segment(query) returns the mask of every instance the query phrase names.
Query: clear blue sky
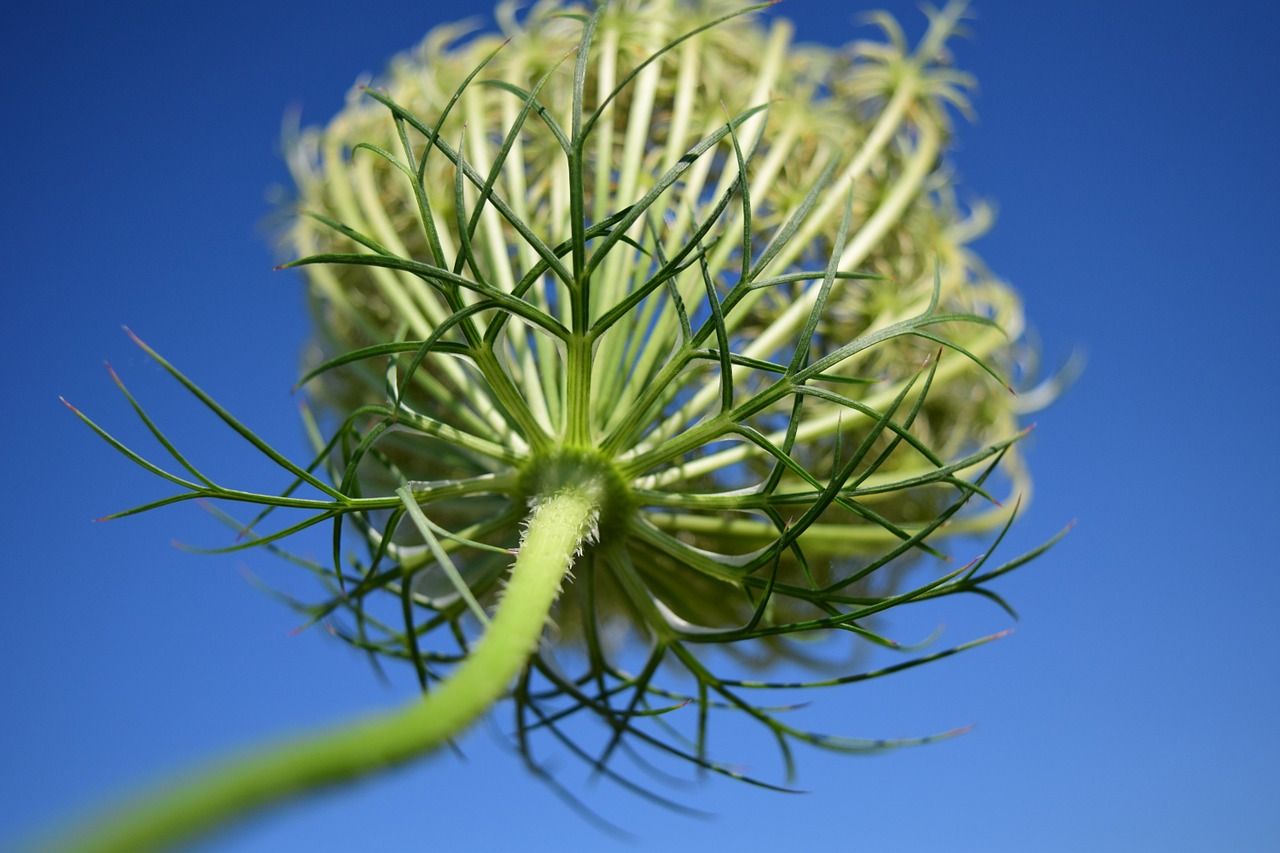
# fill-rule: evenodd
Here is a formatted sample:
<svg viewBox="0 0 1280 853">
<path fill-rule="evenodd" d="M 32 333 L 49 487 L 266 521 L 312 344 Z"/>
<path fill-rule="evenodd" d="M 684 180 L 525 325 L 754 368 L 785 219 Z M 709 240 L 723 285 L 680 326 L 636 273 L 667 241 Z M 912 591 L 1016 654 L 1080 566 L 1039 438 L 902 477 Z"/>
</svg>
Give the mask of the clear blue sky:
<svg viewBox="0 0 1280 853">
<path fill-rule="evenodd" d="M 640 836 L 629 848 L 595 831 L 528 776 L 485 725 L 464 740 L 465 761 L 446 755 L 374 783 L 295 806 L 220 837 L 202 850 L 726 850 L 819 848 L 883 851 L 1280 850 L 1280 678 L 1276 650 L 1277 415 L 1274 347 L 1278 300 L 1280 7 L 1270 2 L 977 2 L 972 40 L 955 45 L 960 65 L 979 76 L 978 123 L 961 128 L 955 160 L 970 195 L 995 200 L 1002 215 L 979 249 L 991 267 L 1020 288 L 1050 363 L 1081 345 L 1091 358 L 1082 381 L 1040 420 L 1030 454 L 1038 489 L 1013 543 L 1028 547 L 1076 518 L 1080 525 L 1059 549 L 998 587 L 1022 614 L 1014 637 L 976 652 L 874 684 L 815 697 L 814 725 L 865 736 L 909 736 L 977 722 L 966 738 L 869 759 L 802 753 L 799 796 L 776 795 L 717 780 L 679 793 L 715 819 L 673 816 L 603 784 L 576 786 L 604 815 Z M 328 119 L 360 72 L 375 71 L 434 25 L 488 8 L 424 3 L 369 7 L 333 2 L 89 3 L 52 0 L 9 14 L 0 35 L 5 387 L 4 615 L 0 622 L 0 843 L 114 792 L 229 749 L 395 703 L 410 694 L 407 681 L 384 687 L 355 653 L 315 631 L 289 637 L 294 617 L 243 580 L 242 563 L 273 583 L 289 584 L 290 569 L 263 555 L 209 558 L 174 550 L 169 540 L 218 544 L 224 532 L 192 507 L 101 525 L 90 519 L 162 494 L 164 488 L 105 448 L 56 401 L 59 393 L 129 437 L 140 433 L 99 361 L 108 359 L 213 472 L 272 486 L 255 457 L 197 411 L 119 331 L 126 323 L 274 441 L 302 449 L 290 387 L 307 325 L 297 277 L 277 272 L 264 236 L 272 186 L 286 180 L 276 141 L 285 108 L 301 104 L 305 121 Z M 852 5 L 788 0 L 777 10 L 795 19 L 802 40 L 853 38 Z M 999 610 L 978 606 L 937 612 L 955 641 L 1008 626 Z M 912 1 L 885 3 L 915 36 L 924 24 Z"/>
</svg>

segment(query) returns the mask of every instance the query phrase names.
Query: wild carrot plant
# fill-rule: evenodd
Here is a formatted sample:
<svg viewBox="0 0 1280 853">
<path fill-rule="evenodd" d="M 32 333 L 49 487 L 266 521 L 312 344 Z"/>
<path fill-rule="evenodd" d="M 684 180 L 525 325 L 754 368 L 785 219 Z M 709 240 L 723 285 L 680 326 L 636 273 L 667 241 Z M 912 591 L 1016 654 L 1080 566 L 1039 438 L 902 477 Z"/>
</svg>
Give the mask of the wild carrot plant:
<svg viewBox="0 0 1280 853">
<path fill-rule="evenodd" d="M 132 850 L 178 842 L 268 803 L 379 771 L 439 749 L 500 702 L 526 763 L 544 777 L 537 751 L 549 743 L 625 785 L 640 788 L 611 761 L 620 749 L 650 749 L 759 786 L 712 751 L 709 733 L 728 714 L 749 719 L 775 742 L 790 769 L 793 744 L 858 753 L 903 743 L 808 732 L 760 697 L 773 689 L 846 685 L 927 663 L 995 639 L 991 636 L 882 667 L 781 685 L 760 674 L 776 662 L 818 660 L 830 646 L 898 648 L 879 628 L 879 615 L 918 602 L 971 593 L 1005 604 L 989 584 L 1047 548 L 1006 560 L 950 561 L 944 539 L 956 534 L 1004 536 L 1029 481 L 1017 454 L 1019 404 L 1008 383 L 1027 379 L 1020 301 L 965 245 L 985 228 L 985 209 L 961 210 L 944 160 L 954 112 L 967 112 L 969 77 L 951 67 L 946 48 L 964 4 L 930 12 L 927 32 L 913 48 L 891 17 L 873 15 L 884 37 L 838 49 L 793 46 L 789 24 L 719 0 L 624 0 L 589 8 L 541 2 L 519 20 L 512 4 L 498 8 L 501 37 L 441 27 L 324 126 L 290 139 L 299 215 L 287 237 L 316 319 L 304 377 L 314 457 L 292 462 L 141 341 L 146 353 L 292 480 L 279 494 L 238 491 L 197 468 L 129 396 L 171 462 L 153 463 L 80 415 L 102 438 L 177 491 L 119 516 L 199 498 L 235 513 L 236 545 L 280 552 L 319 579 L 318 600 L 292 605 L 357 647 L 414 673 L 423 695 L 405 707 L 229 762 L 86 829 L 75 841 L 89 848 Z M 333 534 L 326 562 L 287 554 L 289 537 L 322 524 Z M 567 728 L 582 717 L 600 721 L 601 741 L 585 746 Z M 938 567 L 923 583 L 905 581 L 920 566 Z"/>
</svg>

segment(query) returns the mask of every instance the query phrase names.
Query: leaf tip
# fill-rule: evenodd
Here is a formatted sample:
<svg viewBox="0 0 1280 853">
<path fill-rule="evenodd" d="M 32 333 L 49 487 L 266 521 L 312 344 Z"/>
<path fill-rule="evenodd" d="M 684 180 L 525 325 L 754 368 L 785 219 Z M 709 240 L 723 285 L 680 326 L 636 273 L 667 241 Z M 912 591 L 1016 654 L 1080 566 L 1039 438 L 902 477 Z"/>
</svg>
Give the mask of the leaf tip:
<svg viewBox="0 0 1280 853">
<path fill-rule="evenodd" d="M 127 325 L 123 325 L 122 328 L 131 341 L 150 354 L 152 352 L 151 348 Z"/>
</svg>

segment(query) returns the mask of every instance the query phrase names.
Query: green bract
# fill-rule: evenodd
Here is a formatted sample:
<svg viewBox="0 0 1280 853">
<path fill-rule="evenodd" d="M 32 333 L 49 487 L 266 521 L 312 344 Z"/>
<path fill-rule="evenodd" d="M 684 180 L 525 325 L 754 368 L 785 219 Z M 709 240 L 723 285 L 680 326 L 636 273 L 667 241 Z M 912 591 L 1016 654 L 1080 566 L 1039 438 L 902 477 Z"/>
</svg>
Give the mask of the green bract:
<svg viewBox="0 0 1280 853">
<path fill-rule="evenodd" d="M 270 546 L 314 524 L 333 524 L 333 562 L 308 565 L 330 588 L 328 599 L 296 606 L 357 646 L 413 667 L 427 696 L 415 706 L 246 763 L 229 789 L 259 791 L 190 818 L 208 824 L 273 799 L 408 759 L 451 739 L 504 694 L 513 698 L 515 738 L 534 768 L 533 738 L 549 734 L 603 770 L 620 742 L 643 743 L 735 777 L 707 750 L 710 719 L 745 713 L 787 749 L 794 740 L 855 752 L 887 744 L 807 733 L 746 696 L 774 685 L 720 670 L 710 645 L 754 666 L 808 655 L 816 638 L 896 646 L 876 632 L 873 616 L 908 603 L 971 591 L 1002 601 L 985 585 L 1044 549 L 998 566 L 940 564 L 943 535 L 1007 530 L 1018 505 L 993 500 L 994 484 L 1021 496 L 1028 484 L 1016 457 L 1018 402 L 1001 377 L 1023 373 L 1020 302 L 965 246 L 986 224 L 984 209 L 962 216 L 944 166 L 951 110 L 966 111 L 969 77 L 951 68 L 945 47 L 963 4 L 932 12 L 924 39 L 910 49 L 893 19 L 875 15 L 885 40 L 836 49 L 792 45 L 785 21 L 763 22 L 735 3 L 632 0 L 589 9 L 541 2 L 519 20 L 512 5 L 497 10 L 505 38 L 442 27 L 351 100 L 326 128 L 300 132 L 289 146 L 302 214 L 287 240 L 306 281 L 317 328 L 304 381 L 322 415 L 309 423 L 318 455 L 305 467 L 284 459 L 161 360 L 190 389 L 297 480 L 284 495 L 247 494 L 213 484 L 164 441 L 188 474 L 169 474 L 116 445 L 183 490 L 165 503 L 199 497 L 261 504 L 238 547 Z M 814 684 L 847 684 L 950 655 L 990 639 Z M 589 752 L 563 728 L 583 716 L 602 719 L 606 736 Z M 944 567 L 923 586 L 904 585 L 902 568 L 919 563 Z M 307 513 L 266 533 L 277 509 Z"/>
</svg>

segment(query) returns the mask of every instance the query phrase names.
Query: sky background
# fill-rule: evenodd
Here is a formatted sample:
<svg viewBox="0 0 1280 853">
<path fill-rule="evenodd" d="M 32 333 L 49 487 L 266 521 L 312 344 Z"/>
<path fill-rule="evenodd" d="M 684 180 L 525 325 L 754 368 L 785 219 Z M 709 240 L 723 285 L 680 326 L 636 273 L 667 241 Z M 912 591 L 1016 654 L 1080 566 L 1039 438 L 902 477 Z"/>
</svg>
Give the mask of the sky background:
<svg viewBox="0 0 1280 853">
<path fill-rule="evenodd" d="M 717 779 L 676 793 L 715 818 L 673 815 L 559 764 L 599 813 L 636 835 L 626 842 L 598 832 L 524 772 L 488 724 L 463 740 L 466 761 L 444 754 L 388 777 L 284 809 L 215 838 L 200 850 L 608 850 L 832 849 L 881 851 L 1280 850 L 1280 670 L 1276 648 L 1277 403 L 1275 373 L 1280 112 L 1280 6 L 1270 2 L 977 2 L 972 38 L 954 45 L 960 67 L 978 75 L 977 123 L 961 127 L 953 157 L 968 197 L 996 201 L 1001 217 L 977 248 L 992 268 L 1019 288 L 1050 365 L 1082 347 L 1090 358 L 1084 377 L 1039 422 L 1029 453 L 1037 491 L 1005 554 L 1034 545 L 1076 518 L 1079 526 L 1054 552 L 998 584 L 1022 616 L 1009 640 L 887 680 L 812 696 L 814 726 L 866 737 L 918 735 L 976 722 L 969 736 L 865 759 L 801 750 L 800 796 L 781 795 Z M 361 657 L 317 630 L 290 637 L 296 617 L 246 582 L 241 567 L 286 585 L 292 570 L 264 555 L 208 557 L 178 551 L 170 540 L 219 545 L 226 533 L 192 506 L 100 525 L 90 519 L 165 494 L 163 486 L 113 453 L 58 403 L 59 393 L 126 438 L 142 434 L 100 362 L 108 359 L 153 410 L 224 481 L 275 484 L 251 452 L 198 411 L 119 330 L 125 323 L 273 442 L 302 453 L 291 386 L 307 325 L 298 276 L 277 272 L 266 234 L 274 186 L 287 181 L 277 142 L 285 109 L 298 106 L 307 124 L 330 118 L 352 83 L 444 21 L 489 13 L 485 5 L 399 4 L 377 9 L 336 2 L 90 3 L 49 0 L 9 14 L 0 34 L 0 168 L 3 172 L 3 363 L 6 367 L 3 611 L 0 627 L 0 846 L 124 790 L 230 750 L 395 704 L 411 695 L 408 678 L 382 685 Z M 799 40 L 836 42 L 859 36 L 852 5 L 788 0 L 776 11 L 796 20 Z M 994 606 L 945 607 L 932 614 L 955 643 L 1011 625 Z M 913 2 L 885 3 L 915 38 L 925 25 Z"/>
</svg>

